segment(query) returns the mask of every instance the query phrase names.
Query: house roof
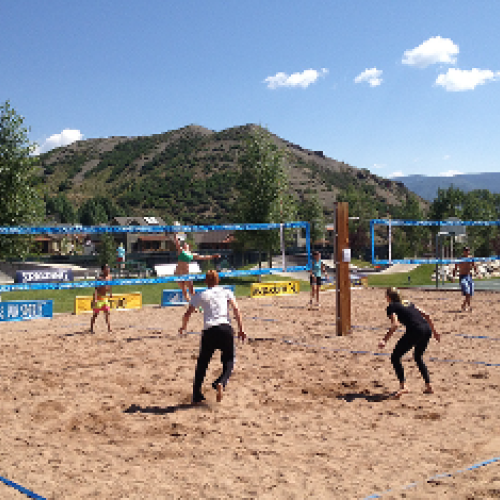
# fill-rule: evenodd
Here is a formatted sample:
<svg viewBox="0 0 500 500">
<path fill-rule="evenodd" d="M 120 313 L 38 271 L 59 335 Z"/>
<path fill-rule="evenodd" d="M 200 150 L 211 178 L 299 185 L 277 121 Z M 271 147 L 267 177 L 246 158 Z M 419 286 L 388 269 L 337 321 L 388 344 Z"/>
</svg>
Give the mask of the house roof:
<svg viewBox="0 0 500 500">
<path fill-rule="evenodd" d="M 137 225 L 144 226 L 151 226 L 158 225 L 163 226 L 167 225 L 164 220 L 160 217 L 151 217 L 147 216 L 145 217 L 114 217 L 112 221 L 117 223 L 118 225 L 123 226 Z"/>
<path fill-rule="evenodd" d="M 215 231 L 196 233 L 194 233 L 194 239 L 197 244 L 206 244 L 215 243 L 213 244 L 222 243 L 229 243 L 234 241 L 234 236 L 232 232 L 221 230 L 215 230 Z"/>
</svg>

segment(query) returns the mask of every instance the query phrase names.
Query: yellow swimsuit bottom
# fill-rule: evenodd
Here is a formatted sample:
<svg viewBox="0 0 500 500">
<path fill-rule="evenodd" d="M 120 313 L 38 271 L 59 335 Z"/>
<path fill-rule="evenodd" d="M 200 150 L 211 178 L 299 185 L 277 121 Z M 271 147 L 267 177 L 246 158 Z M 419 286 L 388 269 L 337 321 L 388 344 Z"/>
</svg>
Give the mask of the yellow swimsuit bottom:
<svg viewBox="0 0 500 500">
<path fill-rule="evenodd" d="M 100 311 L 109 311 L 110 309 L 110 303 L 108 298 L 106 297 L 98 296 L 96 301 L 93 304 L 93 309 L 95 312 Z"/>
</svg>

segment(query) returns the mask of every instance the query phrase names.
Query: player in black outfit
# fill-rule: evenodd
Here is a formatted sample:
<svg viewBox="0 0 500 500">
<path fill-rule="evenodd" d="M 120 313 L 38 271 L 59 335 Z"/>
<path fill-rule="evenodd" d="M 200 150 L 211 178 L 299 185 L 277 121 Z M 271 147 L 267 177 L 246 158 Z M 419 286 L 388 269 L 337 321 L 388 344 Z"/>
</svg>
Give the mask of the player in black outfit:
<svg viewBox="0 0 500 500">
<path fill-rule="evenodd" d="M 391 356 L 391 361 L 400 383 L 400 389 L 393 395 L 398 398 L 409 391 L 405 383 L 404 370 L 400 359 L 414 346 L 414 359 L 425 382 L 425 388 L 424 393 L 433 393 L 427 368 L 422 358 L 432 335 L 439 343 L 441 335 L 436 332 L 432 321 L 428 314 L 411 303 L 402 300 L 400 294 L 396 288 L 388 288 L 386 294 L 387 300 L 389 304 L 387 308 L 387 314 L 391 321 L 391 325 L 383 340 L 379 344 L 379 348 L 383 349 L 389 339 L 399 326 L 398 321 L 406 327 L 406 332 L 397 343 Z"/>
</svg>

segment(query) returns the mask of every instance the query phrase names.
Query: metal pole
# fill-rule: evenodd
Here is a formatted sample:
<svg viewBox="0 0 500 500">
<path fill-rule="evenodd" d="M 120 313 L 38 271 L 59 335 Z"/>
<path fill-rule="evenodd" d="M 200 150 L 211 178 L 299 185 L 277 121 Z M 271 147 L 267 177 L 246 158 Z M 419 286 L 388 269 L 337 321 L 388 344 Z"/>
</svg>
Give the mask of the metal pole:
<svg viewBox="0 0 500 500">
<path fill-rule="evenodd" d="M 445 248 L 444 241 L 441 245 L 442 262 L 444 260 L 445 256 Z M 440 270 L 441 279 L 442 281 L 442 285 L 444 285 L 444 284 L 443 265 L 441 261 Z"/>
<path fill-rule="evenodd" d="M 389 264 L 393 263 L 392 262 L 392 232 L 391 219 L 389 216 L 388 227 L 388 244 L 389 242 L 388 256 Z"/>
<path fill-rule="evenodd" d="M 282 255 L 282 264 L 283 272 L 287 271 L 286 270 L 285 250 L 284 230 L 283 223 L 280 223 L 280 240 Z"/>
<path fill-rule="evenodd" d="M 436 263 L 435 274 L 436 288 L 439 288 L 439 266 L 438 262 L 439 258 L 439 233 L 437 233 L 436 236 Z"/>
</svg>

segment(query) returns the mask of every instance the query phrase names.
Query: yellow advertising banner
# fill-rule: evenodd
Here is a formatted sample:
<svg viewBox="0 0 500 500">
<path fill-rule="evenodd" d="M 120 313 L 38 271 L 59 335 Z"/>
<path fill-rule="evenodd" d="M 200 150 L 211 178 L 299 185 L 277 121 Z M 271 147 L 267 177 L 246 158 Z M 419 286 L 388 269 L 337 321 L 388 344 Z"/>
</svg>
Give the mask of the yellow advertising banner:
<svg viewBox="0 0 500 500">
<path fill-rule="evenodd" d="M 251 284 L 251 291 L 250 293 L 252 298 L 295 294 L 299 293 L 300 289 L 300 281 L 280 281 L 276 282 L 255 283 Z"/>
<path fill-rule="evenodd" d="M 111 309 L 138 309 L 142 308 L 142 296 L 141 292 L 133 292 L 135 293 L 121 294 L 115 294 L 110 298 L 108 297 Z M 92 311 L 92 304 L 93 296 L 77 296 L 75 299 L 75 308 L 74 313 L 78 314 Z"/>
</svg>

